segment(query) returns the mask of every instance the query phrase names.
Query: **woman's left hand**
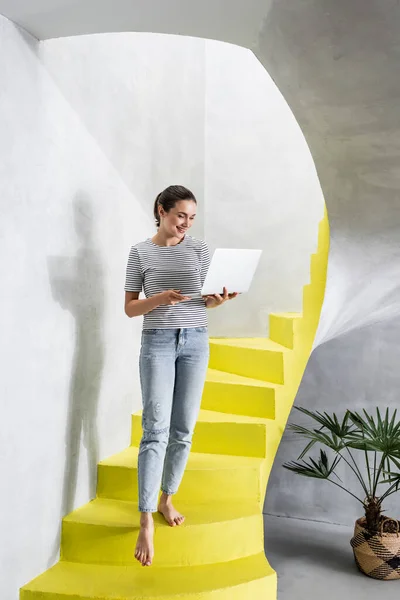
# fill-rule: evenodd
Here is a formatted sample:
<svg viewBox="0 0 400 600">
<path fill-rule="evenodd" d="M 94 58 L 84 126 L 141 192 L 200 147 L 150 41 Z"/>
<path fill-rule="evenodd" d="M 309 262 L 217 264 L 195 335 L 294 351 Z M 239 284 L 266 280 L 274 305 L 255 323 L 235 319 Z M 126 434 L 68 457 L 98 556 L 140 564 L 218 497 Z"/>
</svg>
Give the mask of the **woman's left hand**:
<svg viewBox="0 0 400 600">
<path fill-rule="evenodd" d="M 223 289 L 223 295 L 218 294 L 202 296 L 205 300 L 206 306 L 208 308 L 213 308 L 217 307 L 221 305 L 227 301 L 237 297 L 238 293 L 237 292 L 229 294 L 227 289 L 225 286 Z"/>
</svg>

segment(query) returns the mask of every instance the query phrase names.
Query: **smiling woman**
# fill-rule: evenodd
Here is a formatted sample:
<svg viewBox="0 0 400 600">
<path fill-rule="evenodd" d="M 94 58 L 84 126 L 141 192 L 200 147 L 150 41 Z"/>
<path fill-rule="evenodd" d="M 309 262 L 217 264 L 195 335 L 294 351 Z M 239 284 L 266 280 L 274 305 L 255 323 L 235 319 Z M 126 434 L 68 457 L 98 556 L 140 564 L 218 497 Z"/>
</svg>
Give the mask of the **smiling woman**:
<svg viewBox="0 0 400 600">
<path fill-rule="evenodd" d="M 125 310 L 129 317 L 144 314 L 144 329 L 207 326 L 206 304 L 202 298 L 190 298 L 190 294 L 198 294 L 201 290 L 210 262 L 208 246 L 204 241 L 190 236 L 186 232 L 192 226 L 196 212 L 197 200 L 191 191 L 182 186 L 170 186 L 158 195 L 154 207 L 155 218 L 158 230 L 155 236 L 138 243 L 131 248 L 128 261 L 125 287 L 126 297 Z M 129 293 L 139 292 L 143 289 L 147 300 L 130 299 Z"/>
<path fill-rule="evenodd" d="M 193 193 L 183 186 L 174 185 L 167 188 L 158 194 L 154 204 L 154 215 L 157 227 L 159 228 L 161 223 L 161 216 L 170 220 L 165 222 L 165 230 L 171 229 L 166 225 L 173 224 L 173 218 L 175 218 L 175 227 L 179 230 L 179 234 L 183 235 L 187 229 L 191 226 L 195 218 L 197 201 Z M 179 201 L 186 201 L 185 205 L 181 205 Z M 195 206 L 190 206 L 192 202 Z"/>
<path fill-rule="evenodd" d="M 197 201 L 193 193 L 183 186 L 174 185 L 167 188 L 157 196 L 154 207 L 154 214 L 158 230 L 155 236 L 132 247 L 128 259 L 125 289 L 125 311 L 128 316 L 145 315 L 140 356 L 140 376 L 143 406 L 142 426 L 143 432 L 139 447 L 138 466 L 138 504 L 141 514 L 139 534 L 134 557 L 144 566 L 151 566 L 154 554 L 154 524 L 152 513 L 160 512 L 170 526 L 180 526 L 186 518 L 173 507 L 172 497 L 179 489 L 189 455 L 194 428 L 199 412 L 209 358 L 208 325 L 206 311 L 207 305 L 222 305 L 228 298 L 191 298 L 190 294 L 200 294 L 210 263 L 209 251 L 206 243 L 186 234 L 195 219 Z M 143 288 L 147 300 L 138 300 L 138 294 Z M 158 504 L 158 494 L 161 486 L 162 494 Z"/>
</svg>

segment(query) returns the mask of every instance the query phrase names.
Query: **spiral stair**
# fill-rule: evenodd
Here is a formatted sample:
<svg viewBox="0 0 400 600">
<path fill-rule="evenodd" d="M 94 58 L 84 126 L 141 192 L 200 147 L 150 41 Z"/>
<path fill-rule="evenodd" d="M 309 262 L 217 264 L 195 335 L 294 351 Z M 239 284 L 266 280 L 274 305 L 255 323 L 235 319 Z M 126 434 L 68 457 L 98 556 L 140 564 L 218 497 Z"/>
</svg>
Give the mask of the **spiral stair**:
<svg viewBox="0 0 400 600">
<path fill-rule="evenodd" d="M 98 466 L 97 497 L 63 518 L 62 526 L 60 562 L 20 589 L 20 600 L 255 600 L 274 600 L 277 593 L 277 576 L 265 557 L 262 507 L 269 475 L 298 387 L 311 352 L 324 297 L 329 244 L 329 225 L 326 212 L 320 224 L 317 249 L 311 258 L 310 281 L 303 289 L 303 313 L 270 314 L 269 338 L 210 338 L 210 362 L 199 416 L 187 469 L 180 489 L 176 496 L 176 504 L 187 518 L 181 527 L 170 528 L 159 514 L 155 515 L 155 557 L 152 568 L 143 568 L 133 556 L 139 526 L 137 475 L 138 447 L 141 435 L 141 412 L 132 415 L 131 445 L 123 451 L 100 462 Z"/>
</svg>

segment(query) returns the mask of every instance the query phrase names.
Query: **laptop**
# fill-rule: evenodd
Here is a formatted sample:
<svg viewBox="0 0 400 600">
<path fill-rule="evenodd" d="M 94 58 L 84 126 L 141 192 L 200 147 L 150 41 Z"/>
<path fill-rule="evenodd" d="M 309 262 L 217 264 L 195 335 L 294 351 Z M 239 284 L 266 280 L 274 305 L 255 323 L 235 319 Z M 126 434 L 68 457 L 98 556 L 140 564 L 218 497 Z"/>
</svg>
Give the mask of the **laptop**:
<svg viewBox="0 0 400 600">
<path fill-rule="evenodd" d="M 219 294 L 223 295 L 223 289 L 225 286 L 230 294 L 235 292 L 242 293 L 248 292 L 259 262 L 262 252 L 260 249 L 237 249 L 217 248 L 214 252 L 208 272 L 200 294 L 191 294 L 191 298 L 199 298 L 206 295 Z"/>
</svg>

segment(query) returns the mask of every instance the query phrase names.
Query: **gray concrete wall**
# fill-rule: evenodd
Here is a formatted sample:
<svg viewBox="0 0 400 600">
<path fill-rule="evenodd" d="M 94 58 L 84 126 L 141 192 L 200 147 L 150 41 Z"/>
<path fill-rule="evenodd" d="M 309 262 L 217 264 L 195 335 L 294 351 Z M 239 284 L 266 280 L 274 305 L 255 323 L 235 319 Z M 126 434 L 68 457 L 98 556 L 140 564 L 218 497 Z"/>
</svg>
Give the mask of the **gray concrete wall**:
<svg viewBox="0 0 400 600">
<path fill-rule="evenodd" d="M 319 0 L 298 1 L 278 0 L 264 21 L 257 53 L 289 103 L 304 133 L 314 158 L 328 208 L 332 235 L 326 298 L 314 351 L 296 399 L 296 404 L 341 413 L 347 408 L 368 408 L 399 405 L 400 323 L 400 104 L 399 53 L 400 7 L 396 2 Z M 287 431 L 275 463 L 265 506 L 267 512 L 347 523 L 363 512 L 353 499 L 329 484 L 296 476 L 280 468 L 284 461 L 297 458 L 299 446 Z M 387 512 L 400 517 L 399 497 L 392 496 Z M 305 421 L 292 413 L 291 420 Z"/>
<path fill-rule="evenodd" d="M 400 403 L 400 376 L 399 372 L 400 356 L 399 344 L 400 328 L 400 317 L 388 321 L 358 329 L 319 346 L 312 354 L 296 398 L 295 405 L 321 411 L 333 412 L 342 417 L 346 408 L 359 411 L 364 407 L 374 413 L 375 407 L 396 409 Z M 274 465 L 267 490 L 264 508 L 265 513 L 350 525 L 363 513 L 362 506 L 348 494 L 330 483 L 298 476 L 282 467 L 285 462 L 296 460 L 308 442 L 287 429 L 284 434 Z M 366 497 L 360 485 L 347 466 L 343 465 L 338 472 L 342 482 L 338 481 L 362 500 Z M 393 494 L 385 503 L 386 516 L 400 517 L 400 494 Z M 313 428 L 317 426 L 314 421 L 293 409 L 289 418 L 291 422 Z M 355 457 L 367 482 L 367 474 L 363 452 L 353 451 Z M 310 455 L 316 457 L 319 453 L 316 446 Z M 388 486 L 381 486 L 381 494 Z M 332 457 L 333 453 L 327 452 Z"/>
</svg>

